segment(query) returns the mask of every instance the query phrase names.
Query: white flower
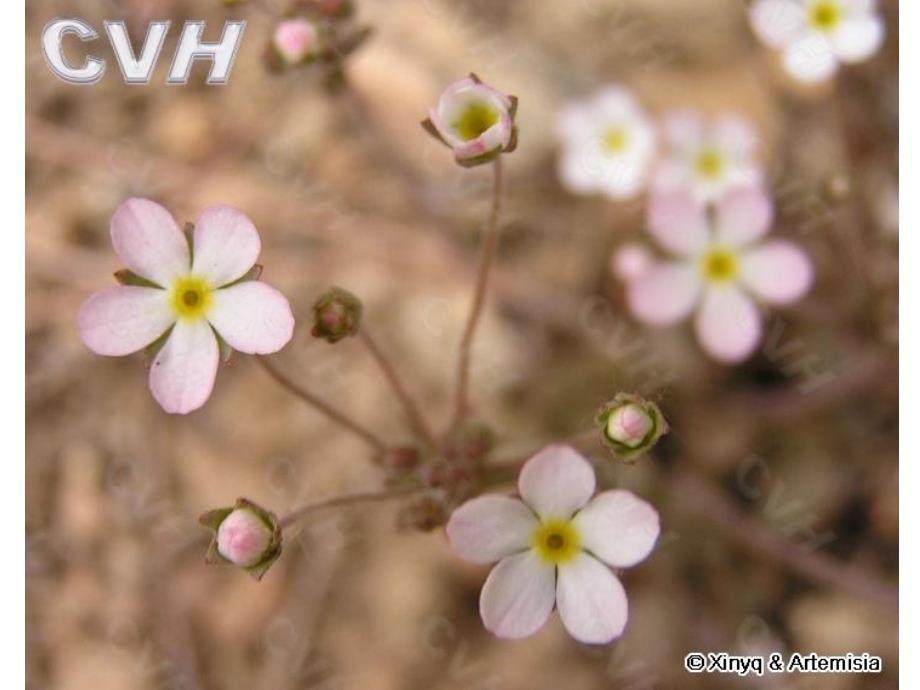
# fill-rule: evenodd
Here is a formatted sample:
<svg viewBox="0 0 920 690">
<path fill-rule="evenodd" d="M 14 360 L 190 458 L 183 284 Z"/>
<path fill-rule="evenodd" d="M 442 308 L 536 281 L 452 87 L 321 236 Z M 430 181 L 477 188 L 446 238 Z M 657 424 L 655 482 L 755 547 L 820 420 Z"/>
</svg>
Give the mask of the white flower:
<svg viewBox="0 0 920 690">
<path fill-rule="evenodd" d="M 834 74 L 839 62 L 854 63 L 866 60 L 878 50 L 882 43 L 885 31 L 882 20 L 876 13 L 874 0 L 756 0 L 750 8 L 750 20 L 754 31 L 765 44 L 782 51 L 784 67 L 793 77 L 804 82 L 824 81 Z"/>
<path fill-rule="evenodd" d="M 615 200 L 627 199 L 638 195 L 645 185 L 655 150 L 655 131 L 647 116 L 630 92 L 615 85 L 602 90 L 587 101 L 570 104 L 561 110 L 557 127 L 563 146 L 558 168 L 560 178 L 565 187 L 577 194 L 601 193 Z"/>
<path fill-rule="evenodd" d="M 725 192 L 736 187 L 749 187 L 761 182 L 763 174 L 756 157 L 757 135 L 747 121 L 737 116 L 723 116 L 709 123 L 694 112 L 676 112 L 666 117 L 662 125 L 663 135 L 667 149 L 654 174 L 653 187 L 656 192 L 687 191 L 701 201 L 713 201 L 719 199 Z"/>
<path fill-rule="evenodd" d="M 705 206 L 688 195 L 680 193 L 655 197 L 650 206 L 649 231 L 663 249 L 674 255 L 673 259 L 658 262 L 627 285 L 627 302 L 636 317 L 650 324 L 667 325 L 681 321 L 696 310 L 695 323 L 697 336 L 705 351 L 720 361 L 735 362 L 745 359 L 753 352 L 761 338 L 761 319 L 755 299 L 767 304 L 789 304 L 801 298 L 812 285 L 813 271 L 809 257 L 797 246 L 782 239 L 756 244 L 768 231 L 772 223 L 773 205 L 761 189 L 742 189 L 731 192 L 715 206 L 711 222 Z"/>
<path fill-rule="evenodd" d="M 651 553 L 660 531 L 658 513 L 647 503 L 625 490 L 605 491 L 595 496 L 595 476 L 591 465 L 570 446 L 550 445 L 524 464 L 517 483 L 521 499 L 492 495 L 478 496 L 459 507 L 451 516 L 446 529 L 452 547 L 461 558 L 479 564 L 498 562 L 487 578 L 480 597 L 480 612 L 485 627 L 498 637 L 515 639 L 529 636 L 541 628 L 556 605 L 565 628 L 575 639 L 587 643 L 607 643 L 621 635 L 628 619 L 628 602 L 622 585 L 609 567 L 623 568 L 636 565 Z"/>
</svg>

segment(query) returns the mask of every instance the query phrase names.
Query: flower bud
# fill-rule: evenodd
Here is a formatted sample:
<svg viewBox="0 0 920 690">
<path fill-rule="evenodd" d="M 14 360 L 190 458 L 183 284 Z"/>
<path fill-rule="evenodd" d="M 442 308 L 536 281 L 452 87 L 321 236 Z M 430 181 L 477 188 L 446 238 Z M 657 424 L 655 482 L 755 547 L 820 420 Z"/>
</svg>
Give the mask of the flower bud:
<svg viewBox="0 0 920 690">
<path fill-rule="evenodd" d="M 313 337 L 321 338 L 330 343 L 334 343 L 346 337 L 355 335 L 359 331 L 363 307 L 361 301 L 353 294 L 341 288 L 334 287 L 321 295 L 314 305 L 314 325 L 312 332 Z"/>
<path fill-rule="evenodd" d="M 596 420 L 602 431 L 607 444 L 618 458 L 628 461 L 633 460 L 653 447 L 660 437 L 668 431 L 668 426 L 657 405 L 638 396 L 624 393 L 619 393 L 614 400 L 608 403 L 598 412 Z"/>
<path fill-rule="evenodd" d="M 426 131 L 453 150 L 457 162 L 465 168 L 492 161 L 503 152 L 512 152 L 516 146 L 517 132 L 514 122 L 517 104 L 517 97 L 509 96 L 481 82 L 476 75 L 472 74 L 468 77 L 454 82 L 441 95 L 436 107 L 430 110 L 429 117 L 422 124 Z"/>
<path fill-rule="evenodd" d="M 400 512 L 397 519 L 397 526 L 402 529 L 413 529 L 428 532 L 447 523 L 449 515 L 445 494 L 436 491 L 425 494 L 406 504 Z"/>
<path fill-rule="evenodd" d="M 294 18 L 281 21 L 276 25 L 273 36 L 272 45 L 277 54 L 285 64 L 293 66 L 303 64 L 316 57 L 320 50 L 320 39 L 318 30 L 312 22 L 304 18 Z"/>
<path fill-rule="evenodd" d="M 281 552 L 281 528 L 274 514 L 241 497 L 234 506 L 211 511 L 201 516 L 198 522 L 211 530 L 213 535 L 206 559 L 210 563 L 229 563 L 242 568 L 259 580 L 279 556 Z"/>
</svg>

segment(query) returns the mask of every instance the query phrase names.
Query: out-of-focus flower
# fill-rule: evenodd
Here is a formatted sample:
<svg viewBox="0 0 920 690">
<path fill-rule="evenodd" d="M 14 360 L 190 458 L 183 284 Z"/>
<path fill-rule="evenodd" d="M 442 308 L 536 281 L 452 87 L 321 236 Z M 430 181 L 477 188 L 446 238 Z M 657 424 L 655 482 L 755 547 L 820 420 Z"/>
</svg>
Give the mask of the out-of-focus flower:
<svg viewBox="0 0 920 690">
<path fill-rule="evenodd" d="M 639 396 L 626 393 L 621 393 L 601 408 L 596 417 L 596 421 L 600 426 L 607 444 L 619 459 L 629 461 L 633 460 L 651 449 L 663 434 L 667 433 L 669 427 L 657 405 Z"/>
<path fill-rule="evenodd" d="M 279 57 L 288 65 L 295 65 L 302 64 L 316 57 L 320 51 L 319 33 L 315 25 L 307 19 L 303 18 L 284 19 L 276 25 L 273 36 L 273 46 Z"/>
<path fill-rule="evenodd" d="M 803 82 L 817 82 L 827 80 L 836 72 L 839 63 L 856 63 L 866 60 L 876 52 L 883 42 L 885 30 L 882 20 L 877 14 L 874 0 L 755 0 L 750 9 L 750 19 L 754 32 L 767 45 L 782 51 L 784 67 L 791 76 Z"/>
<path fill-rule="evenodd" d="M 423 127 L 436 138 L 452 149 L 458 164 L 468 167 L 492 161 L 500 154 L 513 151 L 516 146 L 517 131 L 514 123 L 518 100 L 513 96 L 509 96 L 481 82 L 476 75 L 471 75 L 453 83 L 442 93 L 435 108 L 431 109 L 428 118 L 422 122 Z"/>
<path fill-rule="evenodd" d="M 213 533 L 206 559 L 208 563 L 227 563 L 235 565 L 247 571 L 256 579 L 259 580 L 280 555 L 282 539 L 281 528 L 275 515 L 247 499 L 239 498 L 234 506 L 209 511 L 199 518 L 199 522 Z"/>
<path fill-rule="evenodd" d="M 498 562 L 487 578 L 480 597 L 480 613 L 485 627 L 498 637 L 515 639 L 529 636 L 541 628 L 556 605 L 567 632 L 582 643 L 608 643 L 622 634 L 629 614 L 625 591 L 610 567 L 623 568 L 635 565 L 650 555 L 660 531 L 658 513 L 649 504 L 625 490 L 606 491 L 594 496 L 596 481 L 592 466 L 571 447 L 556 445 L 545 448 L 525 463 L 517 480 L 521 499 L 492 495 L 479 496 L 460 506 L 451 516 L 446 529 L 451 546 L 462 559 L 481 564 Z"/>
<path fill-rule="evenodd" d="M 638 243 L 630 242 L 619 247 L 611 257 L 611 268 L 615 276 L 622 281 L 629 281 L 638 278 L 652 263 L 653 257 L 646 247 Z"/>
<path fill-rule="evenodd" d="M 345 289 L 333 287 L 321 295 L 314 304 L 314 325 L 312 331 L 314 337 L 323 339 L 330 343 L 334 343 L 346 337 L 355 335 L 360 328 L 363 309 L 363 305 L 359 298 Z"/>
<path fill-rule="evenodd" d="M 620 87 L 612 86 L 604 89 L 587 101 L 571 104 L 563 108 L 560 114 L 557 127 L 563 146 L 558 168 L 561 181 L 570 191 L 580 194 L 601 193 L 612 199 L 621 200 L 635 197 L 644 187 L 655 151 L 655 130 L 645 113 L 630 92 Z"/>
<path fill-rule="evenodd" d="M 736 187 L 749 187 L 760 183 L 763 177 L 762 169 L 756 158 L 757 136 L 750 123 L 738 116 L 723 116 L 711 121 L 704 120 L 699 114 L 690 112 L 676 112 L 665 118 L 662 124 L 662 132 L 667 148 L 654 173 L 653 186 L 656 192 L 688 191 L 701 201 L 713 201 L 719 199 L 725 192 Z"/>
<path fill-rule="evenodd" d="M 651 200 L 648 230 L 663 249 L 673 255 L 672 259 L 657 262 L 627 286 L 627 298 L 631 311 L 640 319 L 655 326 L 680 322 L 696 310 L 695 329 L 702 347 L 717 360 L 730 363 L 743 360 L 753 352 L 761 337 L 761 320 L 756 301 L 780 306 L 797 301 L 809 290 L 813 279 L 812 265 L 807 255 L 798 246 L 782 239 L 758 243 L 772 225 L 773 206 L 767 195 L 758 188 L 735 190 L 720 200 L 710 218 L 704 205 L 683 192 L 659 196 Z"/>
<path fill-rule="evenodd" d="M 222 346 L 250 354 L 268 354 L 280 350 L 292 337 L 294 321 L 288 301 L 279 291 L 256 279 L 260 268 L 254 265 L 261 248 L 259 233 L 249 218 L 239 210 L 226 206 L 216 206 L 203 210 L 188 238 L 165 207 L 147 199 L 133 198 L 121 203 L 111 219 L 111 239 L 116 253 L 129 269 L 115 274 L 122 284 L 91 295 L 81 306 L 76 320 L 83 342 L 98 355 L 124 356 L 151 346 L 158 348 L 149 369 L 149 387 L 154 397 L 166 412 L 184 414 L 203 406 L 213 390 Z"/>
</svg>

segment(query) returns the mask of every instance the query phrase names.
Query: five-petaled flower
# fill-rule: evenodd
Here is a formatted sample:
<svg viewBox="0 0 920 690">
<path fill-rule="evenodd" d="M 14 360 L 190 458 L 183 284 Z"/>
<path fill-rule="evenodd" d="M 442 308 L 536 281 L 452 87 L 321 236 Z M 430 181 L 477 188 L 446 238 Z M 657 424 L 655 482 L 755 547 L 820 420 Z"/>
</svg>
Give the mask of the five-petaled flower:
<svg viewBox="0 0 920 690">
<path fill-rule="evenodd" d="M 517 97 L 507 95 L 481 82 L 476 75 L 471 74 L 447 87 L 440 97 L 436 106 L 430 110 L 428 118 L 422 122 L 423 127 L 436 138 L 453 150 L 457 163 L 468 167 L 492 161 L 500 154 L 514 151 L 517 135 L 515 124 Z"/>
<path fill-rule="evenodd" d="M 750 8 L 750 20 L 755 33 L 767 45 L 782 51 L 783 65 L 790 75 L 803 82 L 817 82 L 827 80 L 836 72 L 839 63 L 856 63 L 866 60 L 878 50 L 884 38 L 884 24 L 876 13 L 875 0 L 756 0 Z"/>
<path fill-rule="evenodd" d="M 646 115 L 631 93 L 621 87 L 611 86 L 600 91 L 589 100 L 568 105 L 561 110 L 557 127 L 563 146 L 558 168 L 561 181 L 572 192 L 581 194 L 600 193 L 614 200 L 628 199 L 637 195 L 644 187 L 655 151 L 656 138 L 654 128 Z"/>
<path fill-rule="evenodd" d="M 112 217 L 110 230 L 113 248 L 129 270 L 116 274 L 124 284 L 92 294 L 81 306 L 77 319 L 80 335 L 87 346 L 99 355 L 124 356 L 156 343 L 159 347 L 149 369 L 149 387 L 156 401 L 169 413 L 187 413 L 204 405 L 212 391 L 223 345 L 247 354 L 268 354 L 280 350 L 292 337 L 294 321 L 288 301 L 279 291 L 251 277 L 261 248 L 260 236 L 250 219 L 240 211 L 226 206 L 214 206 L 202 211 L 189 238 L 185 235 L 167 209 L 148 199 L 131 198 L 121 204 Z"/>
<path fill-rule="evenodd" d="M 701 201 L 715 201 L 732 188 L 754 186 L 762 181 L 763 173 L 757 158 L 757 134 L 748 122 L 739 116 L 725 115 L 709 122 L 695 112 L 681 111 L 667 116 L 662 123 L 662 132 L 666 150 L 653 175 L 653 187 L 656 192 L 688 191 Z"/>
<path fill-rule="evenodd" d="M 597 644 L 610 642 L 621 635 L 628 619 L 628 604 L 624 588 L 610 567 L 623 568 L 635 565 L 650 555 L 660 532 L 659 516 L 653 507 L 626 490 L 611 490 L 594 495 L 596 480 L 592 466 L 571 447 L 552 444 L 527 461 L 519 474 L 518 487 L 521 499 L 489 494 L 465 502 L 451 516 L 446 529 L 452 547 L 462 559 L 481 564 L 498 562 L 489 575 L 480 595 L 480 611 L 485 627 L 498 637 L 516 639 L 531 635 L 544 625 L 555 605 L 568 632 L 579 641 Z"/>
<path fill-rule="evenodd" d="M 782 239 L 756 244 L 768 231 L 773 220 L 773 206 L 767 195 L 758 188 L 735 190 L 724 197 L 709 214 L 705 205 L 683 193 L 658 196 L 651 203 L 649 213 L 649 231 L 663 249 L 671 254 L 673 258 L 658 261 L 626 286 L 629 308 L 640 319 L 653 325 L 669 325 L 682 320 L 696 310 L 695 327 L 698 339 L 705 350 L 717 360 L 731 363 L 743 360 L 753 352 L 761 338 L 761 319 L 756 301 L 778 305 L 789 304 L 801 298 L 812 285 L 813 271 L 809 257 L 797 246 Z"/>
</svg>

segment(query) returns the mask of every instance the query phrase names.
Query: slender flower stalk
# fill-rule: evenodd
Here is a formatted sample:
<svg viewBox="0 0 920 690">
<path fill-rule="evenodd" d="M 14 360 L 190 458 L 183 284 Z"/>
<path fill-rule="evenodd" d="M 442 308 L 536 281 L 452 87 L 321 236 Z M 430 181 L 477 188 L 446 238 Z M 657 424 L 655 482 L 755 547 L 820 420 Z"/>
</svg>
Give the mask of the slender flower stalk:
<svg viewBox="0 0 920 690">
<path fill-rule="evenodd" d="M 387 444 L 374 434 L 352 420 L 349 416 L 335 408 L 304 388 L 300 385 L 292 381 L 282 372 L 266 359 L 258 356 L 257 360 L 261 367 L 277 382 L 294 395 L 326 416 L 332 421 L 355 434 L 375 449 L 381 453 L 387 449 Z"/>
<path fill-rule="evenodd" d="M 279 519 L 279 526 L 283 529 L 289 527 L 305 516 L 324 509 L 334 507 L 359 503 L 377 502 L 395 499 L 416 493 L 424 489 L 426 487 L 412 486 L 396 488 L 377 492 L 360 492 L 341 495 L 306 504 L 290 511 Z"/>
<path fill-rule="evenodd" d="M 434 436 L 427 422 L 415 402 L 409 394 L 398 375 L 392 363 L 380 348 L 365 326 L 362 326 L 358 333 L 360 338 L 368 350 L 371 356 L 381 369 L 403 407 L 410 426 L 418 438 L 430 448 L 434 448 L 436 444 Z"/>
<path fill-rule="evenodd" d="M 496 258 L 499 239 L 498 219 L 501 207 L 501 198 L 503 187 L 503 173 L 501 157 L 494 160 L 494 180 L 491 210 L 486 229 L 473 300 L 461 341 L 458 360 L 454 418 L 452 428 L 456 427 L 463 422 L 468 410 L 468 391 L 471 348 L 483 309 L 491 271 Z"/>
</svg>

